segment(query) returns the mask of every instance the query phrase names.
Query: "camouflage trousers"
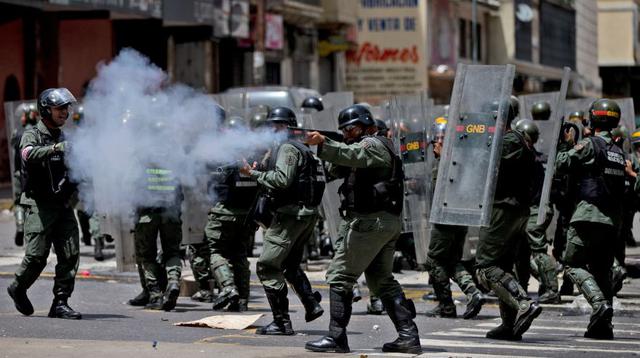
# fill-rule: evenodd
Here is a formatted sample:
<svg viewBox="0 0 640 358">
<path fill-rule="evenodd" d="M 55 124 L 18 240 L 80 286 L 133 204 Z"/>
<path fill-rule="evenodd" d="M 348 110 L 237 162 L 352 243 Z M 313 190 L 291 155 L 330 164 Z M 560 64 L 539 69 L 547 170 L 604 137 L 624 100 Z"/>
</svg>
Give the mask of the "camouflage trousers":
<svg viewBox="0 0 640 358">
<path fill-rule="evenodd" d="M 521 235 L 526 230 L 526 226 L 529 216 L 529 208 L 525 208 L 502 204 L 504 205 L 494 205 L 489 227 L 480 228 L 478 247 L 476 253 L 476 262 L 478 279 L 486 288 L 494 291 L 501 303 L 500 308 L 516 311 L 529 306 L 529 299 L 526 292 L 513 276 L 513 270 L 517 249 Z"/>
<path fill-rule="evenodd" d="M 40 205 L 38 206 L 27 206 L 24 227 L 24 236 L 26 244 L 24 257 L 15 275 L 15 280 L 20 288 L 28 289 L 37 279 L 47 264 L 47 259 L 53 245 L 57 258 L 55 273 L 53 292 L 56 297 L 70 297 L 74 289 L 75 279 L 79 264 L 79 239 L 78 224 L 72 208 L 48 207 Z"/>
<path fill-rule="evenodd" d="M 427 271 L 432 282 L 437 300 L 442 303 L 448 303 L 452 301 L 452 296 L 450 284 L 452 278 L 469 299 L 479 291 L 474 282 L 472 276 L 466 269 L 461 262 L 463 250 L 468 228 L 463 226 L 444 225 L 434 224 L 431 230 L 431 235 L 426 263 Z"/>
<path fill-rule="evenodd" d="M 372 214 L 362 215 L 355 215 L 344 218 L 340 225 L 339 236 L 335 246 L 335 255 L 327 271 L 327 282 L 338 290 L 344 292 L 351 292 L 359 277 L 364 273 L 371 295 L 378 297 L 384 301 L 402 295 L 402 288 L 392 274 L 395 245 L 401 231 L 401 222 L 398 216 L 385 212 L 377 212 Z"/>
<path fill-rule="evenodd" d="M 611 304 L 613 296 L 610 275 L 610 270 L 613 264 L 615 246 L 611 239 L 618 237 L 618 229 L 613 226 L 604 224 L 587 222 L 573 222 L 569 229 L 566 249 L 564 254 L 565 270 L 572 281 L 590 304 L 595 311 L 603 304 L 607 302 Z"/>
<path fill-rule="evenodd" d="M 248 299 L 250 291 L 250 267 L 248 259 L 249 246 L 255 235 L 255 225 L 246 223 L 246 215 L 224 215 L 211 212 L 209 214 L 207 223 L 205 228 L 206 244 L 210 255 L 208 259 L 210 266 L 210 271 L 216 280 L 218 284 L 222 286 L 235 285 L 241 298 Z"/>
<path fill-rule="evenodd" d="M 209 280 L 212 278 L 210 264 L 210 253 L 209 248 L 206 242 L 203 243 L 191 244 L 187 246 L 189 261 L 194 278 L 198 286 L 199 290 L 206 290 L 210 289 Z"/>
<path fill-rule="evenodd" d="M 257 265 L 257 274 L 264 286 L 273 290 L 280 291 L 286 285 L 285 276 L 285 271 L 293 272 L 298 270 L 303 254 L 304 248 L 314 231 L 318 215 L 298 216 L 279 213 L 274 214 L 273 222 L 264 235 L 263 251 L 258 260 Z"/>
<path fill-rule="evenodd" d="M 539 225 L 537 224 L 538 210 L 539 206 L 535 205 L 530 207 L 530 212 L 525 232 L 521 234 L 521 238 L 519 243 L 515 270 L 518 278 L 519 282 L 526 291 L 531 272 L 540 283 L 540 292 L 553 291 L 551 292 L 558 293 L 558 283 L 555 268 L 555 264 L 552 258 L 548 253 L 548 247 L 549 243 L 547 234 L 547 230 L 553 218 L 553 209 L 549 206 L 547 210 L 547 214 L 543 223 Z"/>
<path fill-rule="evenodd" d="M 146 287 L 151 293 L 156 293 L 161 290 L 161 281 L 166 272 L 168 283 L 179 283 L 182 268 L 181 261 L 180 247 L 182 234 L 181 222 L 179 215 L 171 214 L 164 210 L 160 209 L 143 209 L 138 212 L 138 218 L 134 230 L 134 234 L 136 253 L 137 257 L 141 260 L 144 272 Z M 162 251 L 162 259 L 160 263 L 157 258 L 158 250 L 157 241 L 159 234 Z"/>
</svg>

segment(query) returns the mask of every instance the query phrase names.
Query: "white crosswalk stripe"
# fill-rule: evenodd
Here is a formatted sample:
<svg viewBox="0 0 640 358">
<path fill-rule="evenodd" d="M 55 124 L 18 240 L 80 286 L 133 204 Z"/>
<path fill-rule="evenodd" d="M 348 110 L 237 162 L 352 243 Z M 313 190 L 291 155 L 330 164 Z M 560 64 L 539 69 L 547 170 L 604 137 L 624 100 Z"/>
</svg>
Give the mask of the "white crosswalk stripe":
<svg viewBox="0 0 640 358">
<path fill-rule="evenodd" d="M 485 354 L 489 353 L 488 357 L 513 356 L 547 357 L 552 356 L 562 357 L 567 354 L 572 356 L 584 354 L 591 357 L 599 357 L 605 355 L 622 356 L 637 355 L 639 350 L 640 324 L 632 323 L 614 323 L 616 340 L 610 341 L 602 341 L 587 339 L 582 337 L 588 323 L 588 318 L 584 320 L 545 319 L 537 320 L 525 334 L 523 341 L 519 342 L 500 341 L 486 339 L 485 335 L 488 330 L 500 324 L 500 318 L 487 321 L 479 322 L 472 327 L 460 327 L 437 331 L 426 334 L 421 340 L 424 350 L 428 351 L 431 346 L 434 350 L 444 349 L 447 354 L 439 355 L 434 352 L 434 357 L 457 356 L 457 352 L 464 351 L 476 357 L 478 352 Z M 432 355 L 422 355 L 427 358 Z"/>
</svg>

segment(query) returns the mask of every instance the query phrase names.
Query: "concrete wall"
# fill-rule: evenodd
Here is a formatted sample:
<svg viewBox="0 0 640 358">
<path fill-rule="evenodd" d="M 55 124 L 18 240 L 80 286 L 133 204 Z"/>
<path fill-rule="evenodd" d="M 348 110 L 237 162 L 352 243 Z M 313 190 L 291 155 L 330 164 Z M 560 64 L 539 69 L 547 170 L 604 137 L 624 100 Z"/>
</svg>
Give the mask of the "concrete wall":
<svg viewBox="0 0 640 358">
<path fill-rule="evenodd" d="M 59 85 L 66 87 L 78 97 L 82 95 L 84 85 L 96 75 L 96 66 L 99 62 L 109 60 L 113 55 L 112 32 L 111 22 L 107 19 L 84 20 L 79 18 L 78 20 L 61 20 L 59 26 L 60 59 L 59 78 Z"/>
</svg>

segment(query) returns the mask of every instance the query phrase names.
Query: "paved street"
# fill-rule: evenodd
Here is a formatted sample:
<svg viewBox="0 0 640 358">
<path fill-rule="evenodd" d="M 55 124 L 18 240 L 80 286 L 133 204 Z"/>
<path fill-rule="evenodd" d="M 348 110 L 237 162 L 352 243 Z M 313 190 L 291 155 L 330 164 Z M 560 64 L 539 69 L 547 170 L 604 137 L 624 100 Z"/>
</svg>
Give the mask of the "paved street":
<svg viewBox="0 0 640 358">
<path fill-rule="evenodd" d="M 53 256 L 43 279 L 38 280 L 28 293 L 37 311 L 32 317 L 23 317 L 16 312 L 5 291 L 22 250 L 12 245 L 12 222 L 9 215 L 0 215 L 0 357 L 111 357 L 126 354 L 137 357 L 217 356 L 250 357 L 319 357 L 324 355 L 306 352 L 303 348 L 305 342 L 322 334 L 328 328 L 328 312 L 315 322 L 305 324 L 302 307 L 297 299 L 290 295 L 293 324 L 297 334 L 289 337 L 268 337 L 254 335 L 255 327 L 244 330 L 223 330 L 172 326 L 176 322 L 193 320 L 220 313 L 212 312 L 209 304 L 196 303 L 182 296 L 174 312 L 149 311 L 129 306 L 124 303 L 140 291 L 133 275 L 115 273 L 113 259 L 98 264 L 92 259 L 90 247 L 82 247 L 81 271 L 89 271 L 77 281 L 76 290 L 69 303 L 84 314 L 82 321 L 55 320 L 46 317 L 51 300 Z M 624 290 L 623 298 L 615 302 L 617 313 L 614 319 L 616 340 L 609 342 L 586 340 L 582 336 L 588 320 L 585 302 L 569 297 L 561 307 L 548 307 L 525 335 L 522 343 L 491 341 L 484 338 L 485 332 L 499 323 L 497 305 L 488 304 L 478 318 L 470 321 L 427 318 L 422 314 L 434 304 L 421 298 L 429 290 L 424 273 L 407 271 L 398 276 L 409 296 L 415 300 L 419 314 L 417 319 L 425 357 L 566 357 L 637 356 L 640 349 L 640 304 L 640 279 L 631 280 Z M 380 349 L 383 343 L 396 338 L 393 327 L 388 317 L 366 315 L 366 302 L 355 303 L 349 331 L 352 356 L 387 356 Z M 249 314 L 265 313 L 256 325 L 267 324 L 271 318 L 266 300 L 254 274 Z M 328 297 L 327 286 L 322 283 L 321 265 L 314 265 L 310 274 L 324 296 Z M 458 313 L 464 311 L 464 302 L 459 302 Z M 456 292 L 456 298 L 463 300 L 460 292 Z M 322 305 L 329 311 L 326 299 Z"/>
</svg>

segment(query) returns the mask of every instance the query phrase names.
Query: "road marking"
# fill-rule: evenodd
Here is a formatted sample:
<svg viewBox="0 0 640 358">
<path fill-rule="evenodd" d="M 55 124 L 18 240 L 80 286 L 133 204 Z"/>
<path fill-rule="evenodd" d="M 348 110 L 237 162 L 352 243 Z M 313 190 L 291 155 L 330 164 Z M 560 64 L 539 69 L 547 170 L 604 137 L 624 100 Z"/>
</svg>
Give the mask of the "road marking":
<svg viewBox="0 0 640 358">
<path fill-rule="evenodd" d="M 558 330 L 578 332 L 584 332 L 586 329 L 586 327 L 582 327 L 576 328 L 572 327 L 558 326 L 553 327 L 549 326 L 542 326 L 532 325 L 530 329 L 545 330 Z M 614 327 L 614 332 L 621 333 L 625 333 L 634 334 L 640 335 L 640 331 L 615 329 Z M 485 327 L 492 328 L 498 326 L 493 323 L 481 323 L 476 325 L 478 327 Z"/>
<path fill-rule="evenodd" d="M 541 319 L 539 318 L 534 321 L 537 322 L 551 322 L 556 323 L 560 322 L 570 324 L 574 323 L 578 324 L 587 325 L 589 321 L 588 319 L 582 320 L 583 321 L 577 320 L 573 320 L 563 319 L 563 318 L 551 320 L 552 319 Z M 613 322 L 614 326 L 625 326 L 640 327 L 640 324 L 636 323 L 624 323 L 616 322 L 615 317 L 614 315 L 614 319 Z"/>
<path fill-rule="evenodd" d="M 637 354 L 637 349 L 624 350 L 622 349 L 613 349 L 579 346 L 555 345 L 546 343 L 542 344 L 529 343 L 527 342 L 515 344 L 486 343 L 482 342 L 471 342 L 452 340 L 424 339 L 420 339 L 421 345 L 428 347 L 447 347 L 464 348 L 487 349 L 492 349 L 532 350 L 551 351 L 582 352 L 599 352 L 604 353 Z"/>
</svg>

